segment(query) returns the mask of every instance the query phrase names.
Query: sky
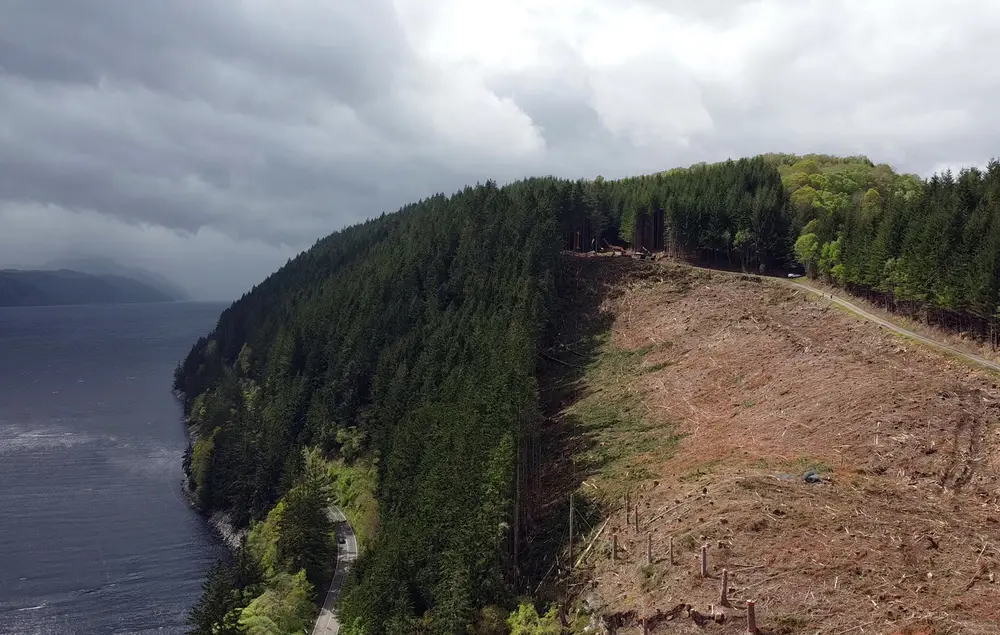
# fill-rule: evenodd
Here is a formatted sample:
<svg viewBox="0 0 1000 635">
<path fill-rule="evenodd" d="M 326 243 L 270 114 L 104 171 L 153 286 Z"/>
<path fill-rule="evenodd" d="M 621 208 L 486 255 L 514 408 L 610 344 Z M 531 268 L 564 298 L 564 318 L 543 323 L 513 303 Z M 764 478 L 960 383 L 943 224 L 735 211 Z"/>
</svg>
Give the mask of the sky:
<svg viewBox="0 0 1000 635">
<path fill-rule="evenodd" d="M 422 198 L 492 178 L 500 182 L 533 175 L 612 178 L 766 152 L 860 154 L 924 176 L 945 168 L 986 164 L 1000 142 L 999 40 L 1000 4 L 992 1 L 856 0 L 364 0 L 1 0 L 0 5 L 0 265 L 37 266 L 56 257 L 102 255 L 166 274 L 201 299 L 233 300 L 325 234 Z"/>
</svg>

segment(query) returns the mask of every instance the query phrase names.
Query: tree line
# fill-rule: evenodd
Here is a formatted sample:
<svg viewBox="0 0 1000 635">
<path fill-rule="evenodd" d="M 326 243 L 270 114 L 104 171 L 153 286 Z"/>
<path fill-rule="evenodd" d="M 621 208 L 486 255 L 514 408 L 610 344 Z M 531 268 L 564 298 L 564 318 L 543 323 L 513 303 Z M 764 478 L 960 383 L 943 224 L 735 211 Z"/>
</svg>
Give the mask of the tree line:
<svg viewBox="0 0 1000 635">
<path fill-rule="evenodd" d="M 849 160 L 818 156 L 799 159 L 788 165 L 785 177 L 802 228 L 793 251 L 810 275 L 844 287 L 890 309 L 950 328 L 969 332 L 997 347 L 1000 316 L 1000 163 L 992 160 L 984 170 L 969 167 L 956 175 L 948 171 L 925 180 L 911 175 L 897 175 L 887 166 L 876 166 L 864 158 Z"/>
</svg>

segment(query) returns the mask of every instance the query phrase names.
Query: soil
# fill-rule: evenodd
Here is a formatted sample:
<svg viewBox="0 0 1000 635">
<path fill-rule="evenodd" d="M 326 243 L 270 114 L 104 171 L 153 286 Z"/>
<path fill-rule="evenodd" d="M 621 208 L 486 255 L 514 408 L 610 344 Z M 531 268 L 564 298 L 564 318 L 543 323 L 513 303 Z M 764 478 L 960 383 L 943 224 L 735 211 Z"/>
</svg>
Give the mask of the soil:
<svg viewBox="0 0 1000 635">
<path fill-rule="evenodd" d="M 605 518 L 590 518 L 575 553 L 594 543 L 576 571 L 553 582 L 567 595 L 596 609 L 609 633 L 641 633 L 644 618 L 650 633 L 744 633 L 747 600 L 753 600 L 762 634 L 910 633 L 924 635 L 996 633 L 1000 617 L 1000 442 L 998 377 L 943 357 L 780 282 L 703 271 L 669 263 L 606 258 L 571 258 L 579 295 L 599 295 L 597 314 L 576 319 L 606 329 L 592 360 L 571 357 L 589 369 L 575 377 L 571 398 L 548 402 L 550 437 L 573 449 L 572 456 L 554 460 L 552 470 L 572 468 L 578 495 L 592 497 Z M 581 333 L 567 327 L 558 346 L 581 345 Z M 722 570 L 728 572 L 728 607 L 719 606 Z M 709 576 L 701 577 L 701 546 L 707 546 Z M 612 562 L 610 540 L 616 534 L 620 551 Z M 626 523 L 624 493 L 630 496 L 630 524 Z M 647 533 L 654 563 L 645 564 Z M 810 469 L 820 480 L 812 484 L 803 477 Z M 638 500 L 639 528 L 634 527 L 634 501 Z M 674 563 L 667 557 L 673 540 Z"/>
</svg>

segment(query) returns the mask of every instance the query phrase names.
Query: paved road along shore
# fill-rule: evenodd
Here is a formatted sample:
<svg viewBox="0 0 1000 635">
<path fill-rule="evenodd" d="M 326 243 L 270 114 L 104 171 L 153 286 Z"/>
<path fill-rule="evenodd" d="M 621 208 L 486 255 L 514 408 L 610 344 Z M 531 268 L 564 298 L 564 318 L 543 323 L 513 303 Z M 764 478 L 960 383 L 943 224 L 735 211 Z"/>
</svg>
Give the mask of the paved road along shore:
<svg viewBox="0 0 1000 635">
<path fill-rule="evenodd" d="M 341 589 L 348 573 L 356 560 L 358 551 L 357 542 L 354 532 L 341 510 L 334 506 L 328 509 L 328 515 L 335 524 L 338 547 L 338 552 L 335 573 L 328 590 L 320 613 L 311 635 L 338 635 L 341 626 L 339 621 L 337 608 L 339 601 Z"/>
</svg>

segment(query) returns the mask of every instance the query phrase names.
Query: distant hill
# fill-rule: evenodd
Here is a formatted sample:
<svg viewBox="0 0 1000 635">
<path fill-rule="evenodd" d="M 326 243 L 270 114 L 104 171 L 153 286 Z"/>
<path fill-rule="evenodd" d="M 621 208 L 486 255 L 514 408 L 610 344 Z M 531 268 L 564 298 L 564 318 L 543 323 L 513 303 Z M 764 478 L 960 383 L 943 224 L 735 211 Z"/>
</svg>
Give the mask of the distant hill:
<svg viewBox="0 0 1000 635">
<path fill-rule="evenodd" d="M 95 275 L 64 269 L 53 271 L 0 269 L 0 306 L 32 306 L 163 302 L 174 302 L 175 298 L 145 283 L 125 277 L 112 275 Z"/>
<path fill-rule="evenodd" d="M 179 285 L 162 275 L 137 266 L 125 266 L 112 259 L 96 256 L 56 258 L 39 268 L 45 270 L 70 270 L 98 276 L 116 276 L 134 280 L 156 289 L 175 300 L 190 300 L 190 294 Z"/>
</svg>

